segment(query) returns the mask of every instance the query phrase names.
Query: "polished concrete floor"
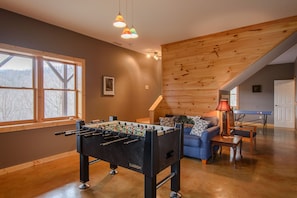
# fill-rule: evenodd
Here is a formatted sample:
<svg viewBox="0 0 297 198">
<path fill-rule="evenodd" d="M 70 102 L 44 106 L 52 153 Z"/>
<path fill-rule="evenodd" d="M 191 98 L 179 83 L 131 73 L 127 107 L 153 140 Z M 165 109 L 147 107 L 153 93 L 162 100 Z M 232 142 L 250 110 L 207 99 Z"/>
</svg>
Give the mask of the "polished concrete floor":
<svg viewBox="0 0 297 198">
<path fill-rule="evenodd" d="M 243 144 L 243 159 L 238 162 L 238 168 L 235 170 L 229 161 L 229 149 L 224 149 L 222 156 L 215 159 L 214 162 L 210 161 L 208 165 L 202 165 L 200 160 L 188 158 L 183 158 L 181 162 L 181 191 L 182 197 L 189 198 L 205 197 L 230 198 L 267 198 L 289 198 L 297 197 L 297 132 L 294 130 L 286 130 L 282 128 L 269 128 L 263 132 L 260 128 L 257 137 L 257 149 L 254 155 L 250 155 L 247 143 Z M 46 198 L 114 198 L 122 197 L 133 198 L 144 197 L 143 193 L 144 189 L 144 175 L 123 168 L 118 168 L 119 173 L 113 176 L 109 174 L 109 164 L 103 161 L 90 166 L 90 188 L 86 190 L 79 190 L 79 159 L 77 154 L 69 157 L 46 163 L 4 175 L 0 176 L 0 198 L 29 198 L 33 197 Z M 170 191 L 170 182 L 168 182 L 157 190 L 157 198 L 169 197 Z M 169 169 L 166 169 L 158 175 L 158 181 L 169 174 Z"/>
</svg>

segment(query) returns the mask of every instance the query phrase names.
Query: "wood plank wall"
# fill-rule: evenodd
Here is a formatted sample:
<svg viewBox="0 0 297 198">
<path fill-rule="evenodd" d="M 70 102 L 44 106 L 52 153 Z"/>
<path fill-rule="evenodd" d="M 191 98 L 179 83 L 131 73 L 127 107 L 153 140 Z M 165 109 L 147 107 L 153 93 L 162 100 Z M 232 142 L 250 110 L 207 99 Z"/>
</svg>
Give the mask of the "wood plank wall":
<svg viewBox="0 0 297 198">
<path fill-rule="evenodd" d="M 161 115 L 166 113 L 190 115 L 200 115 L 215 110 L 218 102 L 219 92 L 220 88 L 234 78 L 284 40 L 297 31 L 297 16 L 287 18 L 232 30 L 204 36 L 182 41 L 163 45 L 162 50 L 163 84 L 162 95 L 163 93 L 163 100 L 156 110 Z"/>
</svg>

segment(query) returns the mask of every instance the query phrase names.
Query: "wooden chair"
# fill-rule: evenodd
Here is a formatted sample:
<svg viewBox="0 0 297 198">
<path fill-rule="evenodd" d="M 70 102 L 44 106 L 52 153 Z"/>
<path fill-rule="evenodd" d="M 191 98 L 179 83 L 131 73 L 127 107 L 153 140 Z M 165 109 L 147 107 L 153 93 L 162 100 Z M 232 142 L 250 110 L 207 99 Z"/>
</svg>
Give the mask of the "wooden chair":
<svg viewBox="0 0 297 198">
<path fill-rule="evenodd" d="M 242 136 L 242 140 L 245 142 L 251 143 L 250 144 L 250 152 L 253 153 L 256 148 L 256 138 L 257 132 L 256 134 L 257 127 L 255 126 L 246 126 L 242 125 L 240 126 L 236 126 L 235 123 L 234 115 L 233 111 L 229 111 L 228 113 L 227 111 L 227 133 L 230 135 L 237 135 Z"/>
</svg>

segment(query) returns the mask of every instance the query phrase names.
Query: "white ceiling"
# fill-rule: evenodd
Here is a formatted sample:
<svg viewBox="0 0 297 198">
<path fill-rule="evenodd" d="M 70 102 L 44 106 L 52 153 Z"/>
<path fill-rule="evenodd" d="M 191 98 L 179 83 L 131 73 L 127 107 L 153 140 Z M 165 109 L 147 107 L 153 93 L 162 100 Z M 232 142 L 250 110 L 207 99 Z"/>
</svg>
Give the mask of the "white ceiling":
<svg viewBox="0 0 297 198">
<path fill-rule="evenodd" d="M 122 30 L 115 28 L 112 24 L 115 17 L 119 11 L 119 0 L 0 0 L 0 7 L 27 16 L 74 31 L 101 40 L 129 49 L 143 53 L 154 51 L 161 52 L 161 45 L 165 44 L 214 33 L 282 18 L 297 15 L 297 0 L 189 0 L 120 0 L 121 12 L 129 26 L 133 24 L 139 34 L 139 38 L 132 40 L 125 40 L 119 37 Z M 275 61 L 275 63 L 294 62 L 297 55 L 297 44 L 286 57 Z"/>
</svg>

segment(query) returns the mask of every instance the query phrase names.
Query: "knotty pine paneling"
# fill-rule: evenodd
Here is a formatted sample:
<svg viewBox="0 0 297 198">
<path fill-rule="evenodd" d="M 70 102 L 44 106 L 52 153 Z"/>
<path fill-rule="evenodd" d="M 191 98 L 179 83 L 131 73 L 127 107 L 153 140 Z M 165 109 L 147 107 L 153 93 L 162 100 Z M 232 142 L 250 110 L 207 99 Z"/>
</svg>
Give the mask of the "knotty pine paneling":
<svg viewBox="0 0 297 198">
<path fill-rule="evenodd" d="M 163 88 L 162 90 L 163 100 L 157 109 L 158 113 L 162 115 L 169 113 L 173 114 L 202 115 L 207 112 L 213 111 L 217 106 L 220 88 L 237 76 L 250 66 L 261 58 L 284 40 L 297 31 L 297 16 L 287 18 L 245 27 L 204 36 L 168 44 L 162 45 L 162 66 Z"/>
</svg>

